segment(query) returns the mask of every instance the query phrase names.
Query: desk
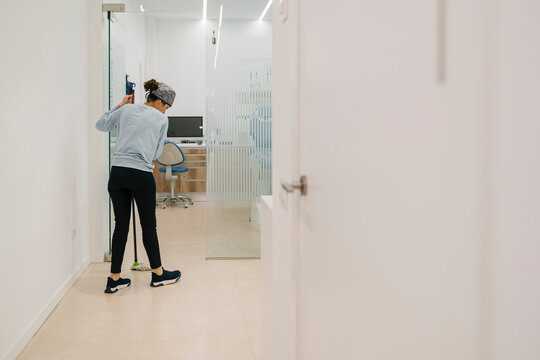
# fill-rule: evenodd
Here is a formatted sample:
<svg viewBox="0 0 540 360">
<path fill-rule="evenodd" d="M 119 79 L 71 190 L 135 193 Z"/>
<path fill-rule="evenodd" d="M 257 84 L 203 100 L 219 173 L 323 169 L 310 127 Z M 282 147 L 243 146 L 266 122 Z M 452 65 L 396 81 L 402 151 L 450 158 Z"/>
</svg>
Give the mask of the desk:
<svg viewBox="0 0 540 360">
<path fill-rule="evenodd" d="M 181 166 L 189 168 L 189 171 L 180 174 L 181 181 L 176 180 L 175 189 L 175 193 L 196 192 L 206 192 L 206 162 L 207 158 L 206 153 L 206 148 L 205 144 L 199 145 L 195 143 L 180 143 L 179 146 L 182 150 L 185 157 L 185 161 Z M 154 160 L 154 168 L 153 172 L 156 184 L 156 191 L 171 193 L 170 184 L 165 177 L 165 173 L 160 173 L 159 169 L 161 166 Z"/>
</svg>

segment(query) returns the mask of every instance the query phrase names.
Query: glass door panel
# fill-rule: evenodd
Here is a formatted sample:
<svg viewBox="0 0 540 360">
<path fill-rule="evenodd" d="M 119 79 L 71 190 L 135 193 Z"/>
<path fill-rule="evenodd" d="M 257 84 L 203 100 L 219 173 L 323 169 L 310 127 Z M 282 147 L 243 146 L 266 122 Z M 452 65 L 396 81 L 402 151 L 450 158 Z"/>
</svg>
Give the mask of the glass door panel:
<svg viewBox="0 0 540 360">
<path fill-rule="evenodd" d="M 224 20 L 220 21 L 208 21 L 206 31 L 206 65 L 207 105 L 206 128 L 208 162 L 207 167 L 207 258 L 260 258 L 260 196 L 271 194 L 271 80 L 272 76 L 271 61 L 272 21 Z"/>
<path fill-rule="evenodd" d="M 103 61 L 105 91 L 104 92 L 104 108 L 109 111 L 121 101 L 125 93 L 126 58 L 125 37 L 125 28 L 117 14 L 113 13 L 103 13 L 103 41 L 105 49 Z M 106 251 L 106 254 L 111 254 L 111 246 L 112 234 L 114 230 L 114 217 L 112 205 L 109 199 L 109 239 Z M 115 150 L 117 136 L 116 131 L 109 132 L 109 169 L 112 156 Z"/>
</svg>

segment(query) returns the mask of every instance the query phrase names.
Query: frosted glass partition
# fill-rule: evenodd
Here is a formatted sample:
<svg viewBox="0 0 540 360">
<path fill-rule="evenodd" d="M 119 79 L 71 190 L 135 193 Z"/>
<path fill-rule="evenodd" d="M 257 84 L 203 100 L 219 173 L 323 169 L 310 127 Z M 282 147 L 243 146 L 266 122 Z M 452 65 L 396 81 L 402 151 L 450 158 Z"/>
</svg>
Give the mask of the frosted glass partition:
<svg viewBox="0 0 540 360">
<path fill-rule="evenodd" d="M 120 14 L 111 13 L 110 19 L 107 13 L 103 13 L 103 21 L 102 42 L 105 50 L 103 54 L 104 83 L 106 87 L 104 93 L 104 109 L 109 110 L 118 104 L 122 99 L 125 93 L 126 58 L 125 37 L 125 27 L 120 18 Z M 109 237 L 108 248 L 105 253 L 111 254 L 111 244 L 112 234 L 114 230 L 114 216 L 111 202 L 109 205 Z M 115 129 L 109 133 L 109 165 L 115 149 L 117 136 Z"/>
<path fill-rule="evenodd" d="M 207 258 L 215 258 L 260 257 L 260 196 L 271 194 L 271 80 L 272 76 L 271 63 L 271 21 L 261 21 L 223 20 L 220 28 L 218 22 L 209 21 L 206 28 L 207 40 L 206 62 L 207 66 L 206 82 L 207 86 L 205 131 L 207 146 Z"/>
</svg>

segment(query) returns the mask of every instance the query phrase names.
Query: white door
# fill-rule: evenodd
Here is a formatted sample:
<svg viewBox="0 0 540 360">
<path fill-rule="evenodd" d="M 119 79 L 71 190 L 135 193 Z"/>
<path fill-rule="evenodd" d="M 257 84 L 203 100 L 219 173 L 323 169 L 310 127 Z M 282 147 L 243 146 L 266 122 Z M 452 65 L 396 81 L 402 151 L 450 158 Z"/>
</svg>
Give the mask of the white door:
<svg viewBox="0 0 540 360">
<path fill-rule="evenodd" d="M 318 1 L 288 0 L 288 21 L 279 22 L 279 4 L 274 11 L 274 58 L 274 152 L 274 241 L 281 256 L 279 281 L 284 280 L 274 311 L 287 339 L 275 337 L 274 349 L 288 349 L 287 353 L 271 359 L 325 360 L 330 359 L 431 360 L 478 359 L 485 355 L 486 279 L 486 245 L 487 131 L 484 91 L 484 37 L 482 1 L 456 1 L 446 5 L 444 0 Z M 307 175 L 307 195 L 290 194 L 285 202 L 280 179 L 298 180 L 299 175 Z"/>
</svg>

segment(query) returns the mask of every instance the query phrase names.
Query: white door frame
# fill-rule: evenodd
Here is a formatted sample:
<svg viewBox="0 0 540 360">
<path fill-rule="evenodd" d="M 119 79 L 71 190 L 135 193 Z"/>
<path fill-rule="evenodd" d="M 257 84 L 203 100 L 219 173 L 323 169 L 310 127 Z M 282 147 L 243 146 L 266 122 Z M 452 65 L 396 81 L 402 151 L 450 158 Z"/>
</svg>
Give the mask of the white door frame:
<svg viewBox="0 0 540 360">
<path fill-rule="evenodd" d="M 270 320 L 272 332 L 269 351 L 265 359 L 293 360 L 297 358 L 297 272 L 296 267 L 298 246 L 297 225 L 299 192 L 289 193 L 285 192 L 281 185 L 281 180 L 290 181 L 298 178 L 298 97 L 298 0 L 277 0 L 273 7 L 273 47 L 272 64 L 273 78 L 272 82 L 273 116 L 272 133 L 273 179 L 273 227 L 272 260 L 279 259 L 279 264 L 274 263 L 272 267 L 272 311 Z"/>
</svg>

